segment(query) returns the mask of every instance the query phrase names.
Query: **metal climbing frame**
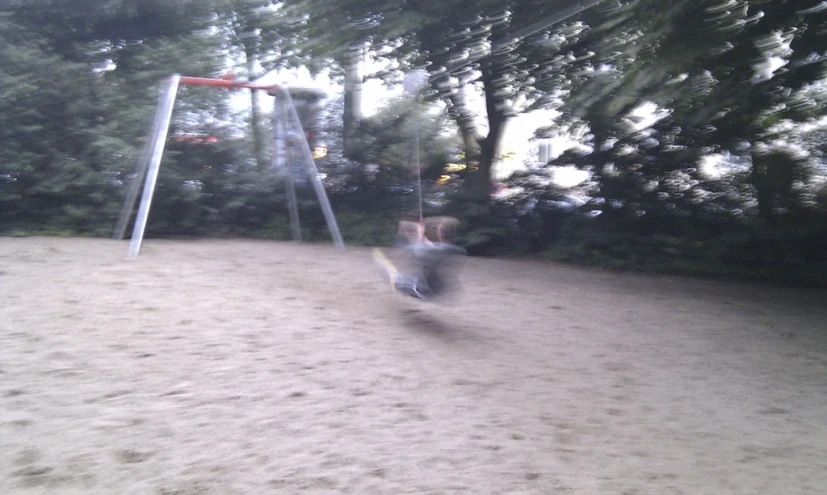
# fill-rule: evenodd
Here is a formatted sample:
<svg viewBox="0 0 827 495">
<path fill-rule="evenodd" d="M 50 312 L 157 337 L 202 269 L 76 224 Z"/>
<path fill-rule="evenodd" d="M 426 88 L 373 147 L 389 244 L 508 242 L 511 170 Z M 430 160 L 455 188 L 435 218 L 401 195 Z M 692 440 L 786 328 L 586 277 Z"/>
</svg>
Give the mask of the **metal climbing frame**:
<svg viewBox="0 0 827 495">
<path fill-rule="evenodd" d="M 343 250 L 345 246 L 316 165 L 289 89 L 282 86 L 261 86 L 253 83 L 230 80 L 180 76 L 176 74 L 170 77 L 161 88 L 161 94 L 154 121 L 151 137 L 142 154 L 137 169 L 137 174 L 131 185 L 121 214 L 113 234 L 114 239 L 123 239 L 142 186 L 141 201 L 134 224 L 128 252 L 129 256 L 137 256 L 140 250 L 158 175 L 177 93 L 181 84 L 227 88 L 245 88 L 252 91 L 263 90 L 276 97 L 275 130 L 276 149 L 273 164 L 276 171 L 286 174 L 286 188 L 293 240 L 301 241 L 301 237 L 292 163 L 288 163 L 288 143 L 298 144 L 300 151 L 297 158 L 304 164 L 316 194 L 335 245 Z"/>
</svg>

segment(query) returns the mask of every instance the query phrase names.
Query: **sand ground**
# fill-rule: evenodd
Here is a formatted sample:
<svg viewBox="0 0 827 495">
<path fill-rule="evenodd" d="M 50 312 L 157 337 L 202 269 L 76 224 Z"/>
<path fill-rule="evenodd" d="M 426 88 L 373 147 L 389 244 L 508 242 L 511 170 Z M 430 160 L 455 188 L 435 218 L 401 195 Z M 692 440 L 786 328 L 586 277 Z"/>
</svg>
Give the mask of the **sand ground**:
<svg viewBox="0 0 827 495">
<path fill-rule="evenodd" d="M 147 494 L 158 495 L 304 493 L 399 494 L 827 494 L 827 294 L 677 278 L 611 274 L 539 262 L 469 258 L 463 270 L 464 298 L 449 305 L 425 304 L 390 293 L 365 248 L 339 253 L 329 246 L 242 240 L 147 241 L 139 258 L 127 258 L 125 243 L 102 239 L 0 238 L 0 494 Z"/>
</svg>

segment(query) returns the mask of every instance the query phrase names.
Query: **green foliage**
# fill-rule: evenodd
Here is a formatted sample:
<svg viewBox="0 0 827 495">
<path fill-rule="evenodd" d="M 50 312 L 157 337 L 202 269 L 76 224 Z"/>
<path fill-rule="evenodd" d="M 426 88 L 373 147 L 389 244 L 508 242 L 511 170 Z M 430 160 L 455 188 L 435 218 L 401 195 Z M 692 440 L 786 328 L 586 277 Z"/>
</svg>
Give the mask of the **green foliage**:
<svg viewBox="0 0 827 495">
<path fill-rule="evenodd" d="M 544 251 L 544 256 L 553 261 L 576 263 L 612 270 L 670 273 L 721 278 L 730 278 L 817 287 L 824 287 L 827 273 L 827 232 L 823 216 L 771 227 L 759 222 L 746 224 L 734 222 L 697 223 L 689 226 L 684 225 L 680 232 L 670 234 L 658 232 L 643 233 L 633 222 L 622 227 L 612 223 L 579 217 L 569 217 L 559 238 Z"/>
<path fill-rule="evenodd" d="M 42 0 L 37 2 L 15 2 L 0 10 L 0 40 L 6 48 L 0 54 L 0 83 L 3 89 L 0 107 L 0 189 L 0 231 L 20 230 L 33 231 L 53 230 L 100 234 L 110 228 L 123 200 L 123 190 L 148 130 L 156 99 L 157 80 L 181 69 L 198 73 L 213 70 L 218 39 L 203 30 L 203 11 L 184 0 L 176 2 L 133 1 L 67 2 Z M 186 16 L 177 15 L 184 6 L 189 9 Z M 212 118 L 221 115 L 213 105 Z"/>
<path fill-rule="evenodd" d="M 420 154 L 419 158 L 426 177 L 433 179 L 434 171 L 439 171 L 456 149 L 456 142 L 449 134 L 444 116 L 434 113 L 434 107 L 420 104 L 409 98 L 399 98 L 391 101 L 376 114 L 362 123 L 362 134 L 355 146 L 354 159 L 361 162 L 378 164 L 396 179 L 401 179 L 406 176 L 415 178 L 416 170 L 415 164 L 418 135 Z"/>
<path fill-rule="evenodd" d="M 215 144 L 193 144 L 180 143 L 170 145 L 168 158 L 162 166 L 156 187 L 151 218 L 147 228 L 147 235 L 164 236 L 176 235 L 253 236 L 275 237 L 280 235 L 280 226 L 286 214 L 283 180 L 269 170 L 259 172 L 251 155 L 252 148 L 248 139 L 239 140 L 224 136 Z"/>
<path fill-rule="evenodd" d="M 416 165 L 417 135 L 419 136 L 419 156 L 422 172 L 423 189 L 427 200 L 429 188 L 456 150 L 456 140 L 446 131 L 446 118 L 434 111 L 433 106 L 416 102 L 409 98 L 399 98 L 391 101 L 373 116 L 362 122 L 362 137 L 353 144 L 353 161 L 343 157 L 341 100 L 333 101 L 328 114 L 329 118 L 325 126 L 329 151 L 327 157 L 317 162 L 321 170 L 329 175 L 327 181 L 333 196 L 332 200 L 341 208 L 370 216 L 378 213 L 395 215 L 397 221 L 400 215 L 418 211 L 419 205 L 417 190 L 418 186 Z"/>
<path fill-rule="evenodd" d="M 771 150 L 797 138 L 791 132 L 776 129 L 793 127 L 793 122 L 808 124 L 813 115 L 823 113 L 825 91 L 815 89 L 825 74 L 825 60 L 816 55 L 827 49 L 824 17 L 809 10 L 810 3 L 794 0 L 742 2 L 732 6 L 718 0 L 687 2 L 632 0 L 605 11 L 596 10 L 584 17 L 595 28 L 582 30 L 571 46 L 575 54 L 589 54 L 574 61 L 556 83 L 566 89 L 565 119 L 586 122 L 593 134 L 594 153 L 563 160 L 594 172 L 596 196 L 631 203 L 643 211 L 666 207 L 693 210 L 698 197 L 709 198 L 726 189 L 723 180 L 715 185 L 698 171 L 697 162 L 713 150 L 722 150 L 756 167 L 753 174 L 741 176 L 751 187 L 729 188 L 727 196 L 740 196 L 742 207 L 751 209 L 767 221 L 794 202 L 789 179 L 804 174 L 809 164 L 800 157 L 772 167 L 770 174 L 761 161 L 786 154 Z M 632 110 L 647 102 L 659 105 L 665 115 L 649 129 L 635 128 Z M 666 187 L 678 174 L 684 177 L 680 191 Z M 605 174 L 605 165 L 611 165 L 612 174 Z"/>
<path fill-rule="evenodd" d="M 390 244 L 400 215 L 418 210 L 417 182 L 412 165 L 419 133 L 427 215 L 448 213 L 463 221 L 458 241 L 475 254 L 543 253 L 553 259 L 604 267 L 819 284 L 827 275 L 825 153 L 827 92 L 824 88 L 827 18 L 808 1 L 639 0 L 609 1 L 571 21 L 532 34 L 512 45 L 509 40 L 570 3 L 535 0 L 429 2 L 386 0 L 353 1 L 189 0 L 8 0 L 0 11 L 0 234 L 106 235 L 115 221 L 151 123 L 159 80 L 175 72 L 213 77 L 240 63 L 247 76 L 287 64 L 307 65 L 316 70 L 352 63 L 348 50 L 365 42 L 394 61 L 389 70 L 375 76 L 394 82 L 413 66 L 427 66 L 434 77 L 447 68 L 451 75 L 424 95 L 448 104 L 445 116 L 409 98 L 392 101 L 374 117 L 363 121 L 349 158 L 343 157 L 342 104 L 336 101 L 325 134 L 330 153 L 318 163 L 347 244 Z M 170 135 L 190 134 L 216 136 L 215 144 L 168 143 L 147 232 L 155 236 L 198 235 L 291 238 L 282 179 L 263 166 L 264 118 L 254 113 L 251 128 L 230 106 L 227 91 L 182 87 Z M 505 200 L 491 200 L 487 179 L 504 125 L 515 112 L 554 105 L 564 112 L 550 127 L 582 126 L 590 151 L 564 155 L 552 165 L 573 165 L 591 172 L 590 183 L 572 192 L 555 187 L 544 169 L 514 176 L 508 184 L 520 191 Z M 474 187 L 436 193 L 432 183 L 460 148 L 480 162 Z M 314 193 L 305 177 L 297 188 L 304 240 L 328 242 L 330 237 Z M 662 112 L 658 121 L 641 127 L 631 112 L 645 104 L 655 105 Z M 485 98 L 488 126 L 479 126 L 468 98 L 474 91 Z M 716 155 L 724 163 L 717 174 L 705 174 L 698 164 Z M 569 193 L 592 198 L 583 208 L 562 207 Z"/>
<path fill-rule="evenodd" d="M 395 60 L 397 66 L 379 74 L 387 80 L 398 80 L 413 67 L 426 67 L 430 74 L 429 98 L 442 100 L 462 135 L 464 151 L 469 160 L 477 162 L 477 173 L 466 177 L 463 185 L 478 194 L 490 191 L 493 165 L 500 154 L 501 141 L 508 119 L 529 109 L 545 106 L 560 88 L 540 83 L 554 74 L 549 66 L 562 56 L 561 44 L 540 39 L 549 32 L 536 26 L 539 20 L 558 14 L 562 7 L 570 7 L 577 2 L 553 2 L 533 0 L 486 0 L 470 2 L 459 0 L 435 2 L 388 0 L 343 0 L 335 2 L 303 0 L 289 3 L 288 8 L 296 18 L 304 21 L 304 44 L 298 46 L 299 52 L 307 55 L 301 60 L 308 65 L 333 59 L 343 68 L 352 67 L 354 48 L 369 44 L 375 51 Z M 477 109 L 468 104 L 473 95 L 482 96 L 485 102 L 483 117 L 488 125 L 477 125 Z M 531 42 L 523 42 L 525 36 L 536 36 Z"/>
<path fill-rule="evenodd" d="M 450 193 L 447 205 L 439 212 L 428 212 L 432 214 L 447 214 L 460 220 L 461 225 L 455 242 L 466 247 L 471 254 L 478 255 L 492 255 L 527 251 L 528 247 L 526 237 L 517 227 L 516 222 L 512 221 L 514 213 L 510 205 L 501 202 L 497 202 L 464 189 L 460 189 Z"/>
<path fill-rule="evenodd" d="M 288 62 L 293 46 L 297 41 L 292 28 L 293 22 L 285 13 L 282 0 L 214 0 L 213 20 L 212 25 L 223 38 L 227 54 L 232 61 L 231 65 L 239 70 L 234 71 L 248 80 L 255 80 L 273 70 L 285 66 Z M 264 125 L 259 92 L 251 92 L 251 111 L 249 128 L 253 138 L 254 155 L 260 170 L 267 166 Z"/>
<path fill-rule="evenodd" d="M 393 241 L 397 231 L 399 216 L 390 211 L 368 214 L 343 210 L 338 211 L 337 220 L 345 242 L 352 245 L 375 246 L 390 245 Z"/>
<path fill-rule="evenodd" d="M 93 81 L 85 65 L 65 61 L 51 52 L 48 46 L 12 25 L 6 15 L 0 18 L 0 40 L 7 48 L 0 53 L 0 85 L 3 89 L 0 107 L 0 163 L 0 228 L 9 228 L 32 223 L 43 223 L 59 212 L 64 213 L 65 228 L 78 228 L 87 223 L 94 225 L 104 220 L 99 215 L 106 206 L 108 195 L 112 188 L 107 176 L 107 164 L 97 158 L 93 146 L 100 123 L 100 113 L 91 97 Z M 75 203 L 64 201 L 74 197 Z M 89 84 L 77 84 L 82 80 Z M 63 77 L 54 77 L 56 72 Z"/>
</svg>

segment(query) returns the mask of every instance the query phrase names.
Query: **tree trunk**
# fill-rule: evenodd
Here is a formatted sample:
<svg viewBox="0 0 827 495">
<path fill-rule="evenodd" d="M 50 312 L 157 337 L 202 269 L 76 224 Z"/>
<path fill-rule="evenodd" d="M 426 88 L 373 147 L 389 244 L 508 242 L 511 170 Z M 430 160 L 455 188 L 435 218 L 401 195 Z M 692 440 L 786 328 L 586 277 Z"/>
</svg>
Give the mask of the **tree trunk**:
<svg viewBox="0 0 827 495">
<path fill-rule="evenodd" d="M 262 118 L 261 116 L 259 92 L 254 90 L 250 90 L 251 100 L 251 124 L 253 140 L 254 153 L 258 170 L 263 170 L 268 164 L 264 156 L 265 147 L 264 144 L 264 138 L 262 128 Z"/>
<path fill-rule="evenodd" d="M 361 121 L 363 117 L 362 110 L 362 96 L 364 77 L 362 70 L 362 64 L 366 55 L 366 47 L 364 43 L 358 43 L 351 46 L 345 56 L 344 64 L 345 79 L 343 121 L 344 127 L 343 142 L 344 148 L 343 153 L 345 157 L 352 158 L 355 148 L 355 138 Z"/>
<path fill-rule="evenodd" d="M 769 224 L 773 224 L 776 220 L 776 208 L 781 207 L 796 209 L 798 205 L 792 192 L 796 174 L 796 169 L 799 165 L 795 158 L 782 151 L 776 151 L 765 154 L 752 154 L 752 164 L 751 179 L 756 191 L 756 197 L 758 204 L 759 217 Z"/>
<path fill-rule="evenodd" d="M 456 119 L 459 130 L 459 134 L 463 144 L 463 149 L 467 162 L 474 161 L 479 161 L 481 152 L 479 140 L 477 133 L 476 125 L 471 121 L 465 121 L 461 118 Z"/>
<path fill-rule="evenodd" d="M 260 96 L 257 90 L 250 90 L 251 104 L 251 127 L 252 133 L 254 154 L 258 171 L 267 167 L 268 163 L 264 155 L 265 148 L 262 127 L 262 120 L 260 104 Z M 248 50 L 246 54 L 248 79 L 253 81 L 256 68 L 256 55 Z"/>
<path fill-rule="evenodd" d="M 482 78 L 485 95 L 487 118 L 489 128 L 488 135 L 484 138 L 478 140 L 479 148 L 478 170 L 468 173 L 467 185 L 470 191 L 477 195 L 488 197 L 492 189 L 492 183 L 493 169 L 500 151 L 502 138 L 508 121 L 508 116 L 503 107 L 503 103 L 495 94 L 497 89 L 493 83 L 494 75 L 487 72 Z"/>
<path fill-rule="evenodd" d="M 611 161 L 612 148 L 604 149 L 603 146 L 612 136 L 607 125 L 600 121 L 600 117 L 590 116 L 595 120 L 587 120 L 590 124 L 594 142 L 594 151 L 588 155 L 588 163 L 592 167 L 591 174 L 591 180 L 597 184 L 596 196 L 606 199 L 601 208 L 602 213 L 611 213 L 612 210 L 608 201 L 614 194 L 610 191 L 611 187 L 607 181 L 613 180 L 611 174 L 606 175 L 606 167 Z M 599 122 L 593 125 L 592 122 Z"/>
</svg>

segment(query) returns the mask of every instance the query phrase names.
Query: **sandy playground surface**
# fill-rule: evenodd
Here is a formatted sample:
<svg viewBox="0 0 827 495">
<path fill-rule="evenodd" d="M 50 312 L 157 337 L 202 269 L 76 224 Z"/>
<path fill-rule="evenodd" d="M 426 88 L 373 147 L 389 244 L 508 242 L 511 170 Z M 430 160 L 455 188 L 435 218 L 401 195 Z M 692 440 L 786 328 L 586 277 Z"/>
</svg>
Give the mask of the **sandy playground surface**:
<svg viewBox="0 0 827 495">
<path fill-rule="evenodd" d="M 139 259 L 126 257 L 127 243 L 101 239 L 0 238 L 0 494 L 145 494 L 160 495 L 300 493 L 402 494 L 824 494 L 827 480 L 827 294 L 675 278 L 612 274 L 538 262 L 468 259 L 463 274 L 466 296 L 451 306 L 434 306 L 391 294 L 366 249 L 354 248 L 343 254 L 328 246 L 241 240 L 147 241 Z"/>
</svg>

